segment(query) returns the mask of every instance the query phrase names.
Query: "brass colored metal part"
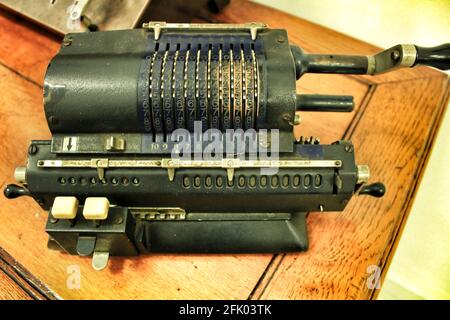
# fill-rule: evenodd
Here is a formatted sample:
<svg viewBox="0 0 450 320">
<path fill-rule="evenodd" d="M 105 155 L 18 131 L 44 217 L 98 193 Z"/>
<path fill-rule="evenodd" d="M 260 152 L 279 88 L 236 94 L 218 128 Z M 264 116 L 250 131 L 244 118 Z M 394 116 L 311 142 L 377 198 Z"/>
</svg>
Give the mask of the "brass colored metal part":
<svg viewBox="0 0 450 320">
<path fill-rule="evenodd" d="M 169 220 L 186 220 L 186 212 L 184 209 L 176 207 L 172 208 L 172 207 L 130 207 L 129 209 L 132 215 L 136 218 L 140 220 Z"/>
<path fill-rule="evenodd" d="M 229 24 L 209 23 L 205 24 L 199 23 L 168 23 L 161 21 L 154 21 L 152 22 L 144 23 L 142 27 L 145 29 L 152 30 L 154 33 L 154 39 L 157 40 L 159 39 L 162 31 L 167 30 L 190 30 L 225 31 L 246 31 L 250 32 L 251 39 L 256 41 L 257 32 L 268 27 L 264 24 L 255 22 L 242 24 Z"/>
<path fill-rule="evenodd" d="M 106 147 L 105 147 L 107 151 L 121 151 L 125 150 L 125 140 L 122 138 L 117 138 L 113 136 L 111 136 L 107 139 L 106 143 Z"/>
<path fill-rule="evenodd" d="M 369 166 L 365 165 L 358 165 L 357 168 L 357 184 L 367 183 L 369 181 L 370 177 L 370 173 Z"/>
<path fill-rule="evenodd" d="M 96 168 L 101 181 L 104 177 L 104 172 L 106 168 L 162 168 L 168 170 L 168 179 L 173 182 L 175 175 L 175 170 L 179 168 L 219 168 L 226 169 L 228 179 L 231 183 L 233 179 L 235 169 L 244 168 L 340 168 L 342 164 L 341 160 L 243 160 L 235 158 L 227 158 L 219 160 L 193 160 L 171 159 L 170 158 L 158 160 L 118 160 L 101 158 L 103 159 L 79 160 L 38 160 L 37 166 L 43 168 Z"/>
<path fill-rule="evenodd" d="M 22 167 L 16 167 L 15 171 L 14 172 L 14 177 L 17 183 L 26 184 L 26 173 L 27 169 L 28 168 L 20 166 Z"/>
</svg>

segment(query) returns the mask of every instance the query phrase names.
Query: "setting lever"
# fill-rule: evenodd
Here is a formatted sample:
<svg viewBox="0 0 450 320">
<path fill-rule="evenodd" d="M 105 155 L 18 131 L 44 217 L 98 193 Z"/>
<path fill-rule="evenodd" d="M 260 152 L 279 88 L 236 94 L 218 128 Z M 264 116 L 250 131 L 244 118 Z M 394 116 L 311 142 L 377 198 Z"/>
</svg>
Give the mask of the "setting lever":
<svg viewBox="0 0 450 320">
<path fill-rule="evenodd" d="M 379 198 L 384 196 L 386 189 L 385 185 L 382 183 L 379 182 L 368 185 L 363 185 L 359 192 L 359 195 L 368 195 Z"/>
<path fill-rule="evenodd" d="M 14 184 L 10 184 L 6 186 L 4 190 L 4 196 L 9 199 L 14 199 L 21 196 L 29 196 L 30 194 L 29 190 L 23 187 Z"/>
</svg>

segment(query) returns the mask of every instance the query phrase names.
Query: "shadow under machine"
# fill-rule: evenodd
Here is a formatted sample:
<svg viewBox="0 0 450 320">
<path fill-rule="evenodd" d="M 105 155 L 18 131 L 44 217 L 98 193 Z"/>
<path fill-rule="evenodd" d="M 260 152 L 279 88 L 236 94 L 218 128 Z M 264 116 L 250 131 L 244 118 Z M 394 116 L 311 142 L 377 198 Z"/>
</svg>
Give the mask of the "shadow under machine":
<svg viewBox="0 0 450 320">
<path fill-rule="evenodd" d="M 355 164 L 355 149 L 350 141 L 337 141 L 329 145 L 321 144 L 317 138 L 305 137 L 295 140 L 292 127 L 300 122 L 297 111 L 351 112 L 354 97 L 296 94 L 296 80 L 306 73 L 374 74 L 397 68 L 423 64 L 445 69 L 449 67 L 449 44 L 433 48 L 423 48 L 412 45 L 399 45 L 372 56 L 351 56 L 306 54 L 299 47 L 289 44 L 286 30 L 271 29 L 262 24 L 174 24 L 151 21 L 141 29 L 71 34 L 66 35 L 59 52 L 50 63 L 45 77 L 44 96 L 45 115 L 52 134 L 52 140 L 33 140 L 29 148 L 27 165 L 16 168 L 15 177 L 20 185 L 8 185 L 4 191 L 6 197 L 31 196 L 45 210 L 49 211 L 46 227 L 50 247 L 85 256 L 93 255 L 93 268 L 104 269 L 110 255 L 136 255 L 140 253 L 162 252 L 241 253 L 304 251 L 308 247 L 305 213 L 311 211 L 342 211 L 355 193 L 381 197 L 386 191 L 382 183 L 369 184 L 369 167 Z M 214 152 L 205 153 L 210 145 L 215 145 Z M 236 135 L 228 139 L 230 131 Z"/>
</svg>

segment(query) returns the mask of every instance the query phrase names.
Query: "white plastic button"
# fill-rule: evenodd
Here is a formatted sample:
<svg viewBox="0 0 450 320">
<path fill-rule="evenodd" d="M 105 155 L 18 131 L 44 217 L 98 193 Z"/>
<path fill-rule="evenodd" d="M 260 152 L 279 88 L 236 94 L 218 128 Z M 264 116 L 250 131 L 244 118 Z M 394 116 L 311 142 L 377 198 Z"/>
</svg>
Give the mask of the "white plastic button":
<svg viewBox="0 0 450 320">
<path fill-rule="evenodd" d="M 76 197 L 70 196 L 58 196 L 60 197 L 55 197 L 51 211 L 51 215 L 56 219 L 73 219 L 76 217 L 78 206 L 78 201 Z"/>
<path fill-rule="evenodd" d="M 90 197 L 86 198 L 83 210 L 83 216 L 88 220 L 103 220 L 107 219 L 110 204 L 108 199 L 105 197 Z"/>
</svg>

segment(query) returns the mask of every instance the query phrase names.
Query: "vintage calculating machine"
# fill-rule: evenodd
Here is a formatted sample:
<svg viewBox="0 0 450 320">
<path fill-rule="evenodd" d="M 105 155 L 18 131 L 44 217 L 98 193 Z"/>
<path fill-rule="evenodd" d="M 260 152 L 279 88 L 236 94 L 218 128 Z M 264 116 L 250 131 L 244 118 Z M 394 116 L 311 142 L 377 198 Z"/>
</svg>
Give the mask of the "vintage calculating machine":
<svg viewBox="0 0 450 320">
<path fill-rule="evenodd" d="M 342 211 L 354 194 L 382 197 L 386 187 L 381 183 L 369 184 L 369 167 L 355 164 L 355 151 L 351 141 L 338 141 L 330 145 L 322 145 L 317 138 L 294 138 L 293 126 L 299 123 L 298 111 L 351 112 L 354 97 L 296 94 L 296 80 L 306 73 L 376 74 L 397 68 L 424 64 L 447 70 L 449 65 L 449 44 L 433 48 L 423 48 L 412 45 L 399 45 L 372 56 L 351 56 L 306 54 L 299 47 L 289 44 L 285 30 L 271 29 L 263 24 L 172 24 L 161 22 L 149 22 L 141 29 L 72 34 L 65 35 L 60 51 L 49 64 L 45 79 L 44 94 L 45 115 L 52 134 L 52 140 L 34 140 L 30 144 L 26 166 L 16 168 L 15 178 L 20 185 L 8 185 L 4 191 L 6 197 L 32 196 L 44 210 L 49 210 L 46 230 L 49 235 L 49 247 L 84 256 L 93 256 L 93 267 L 100 270 L 106 266 L 110 255 L 133 255 L 156 252 L 195 253 L 250 253 L 304 251 L 308 246 L 304 213 L 311 211 Z M 213 152 L 205 152 L 212 145 Z"/>
</svg>

